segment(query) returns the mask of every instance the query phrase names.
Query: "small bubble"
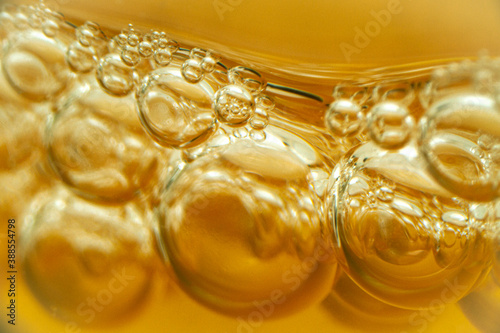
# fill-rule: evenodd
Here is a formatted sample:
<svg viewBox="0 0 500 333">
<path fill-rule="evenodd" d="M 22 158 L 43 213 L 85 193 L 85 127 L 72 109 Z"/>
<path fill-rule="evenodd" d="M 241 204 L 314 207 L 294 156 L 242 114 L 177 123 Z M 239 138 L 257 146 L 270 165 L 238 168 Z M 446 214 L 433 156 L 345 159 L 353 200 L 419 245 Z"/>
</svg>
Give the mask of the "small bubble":
<svg viewBox="0 0 500 333">
<path fill-rule="evenodd" d="M 141 56 L 147 58 L 152 56 L 154 52 L 153 46 L 152 46 L 150 42 L 144 41 L 142 41 L 139 45 L 138 49 Z"/>
<path fill-rule="evenodd" d="M 477 142 L 479 146 L 480 147 L 485 150 L 491 150 L 494 146 L 496 142 L 495 143 L 495 138 L 491 135 L 487 134 L 483 134 L 481 135 L 480 135 Z"/>
<path fill-rule="evenodd" d="M 128 45 L 134 47 L 138 45 L 140 40 L 139 36 L 137 34 L 133 33 L 128 36 L 127 41 Z"/>
<path fill-rule="evenodd" d="M 365 121 L 365 117 L 361 109 L 357 103 L 347 99 L 340 99 L 331 104 L 325 115 L 325 125 L 333 134 L 341 136 L 353 136 L 360 132 L 364 126 Z"/>
<path fill-rule="evenodd" d="M 161 39 L 160 38 L 160 32 L 156 31 L 153 31 L 152 34 L 152 39 L 157 40 Z"/>
<path fill-rule="evenodd" d="M 126 34 L 122 33 L 120 34 L 119 34 L 114 38 L 119 45 L 123 47 L 127 44 L 127 40 L 128 38 Z"/>
<path fill-rule="evenodd" d="M 352 85 L 344 85 L 340 84 L 335 86 L 334 90 L 332 95 L 335 100 L 349 100 L 359 105 L 363 105 L 368 99 L 370 95 L 366 87 L 361 87 Z"/>
<path fill-rule="evenodd" d="M 392 102 L 382 102 L 373 107 L 368 117 L 368 128 L 372 139 L 381 147 L 392 149 L 398 148 L 404 145 L 409 139 L 414 128 L 415 121 L 409 113 L 407 108 Z"/>
<path fill-rule="evenodd" d="M 415 90 L 411 83 L 405 82 L 401 82 L 399 83 L 390 83 L 378 85 L 373 91 L 373 99 L 377 102 L 392 102 L 397 103 L 404 106 L 408 106 L 412 103 L 415 98 Z"/>
<path fill-rule="evenodd" d="M 97 77 L 99 82 L 105 90 L 113 95 L 120 96 L 124 96 L 131 92 L 134 86 L 134 74 L 133 69 L 125 65 L 122 61 L 119 55 L 113 54 L 109 54 L 102 58 L 97 69 Z"/>
<path fill-rule="evenodd" d="M 235 85 L 240 85 L 244 87 L 249 90 L 253 94 L 257 94 L 263 91 L 267 86 L 267 82 L 260 73 L 250 68 L 239 66 L 230 69 L 228 73 L 229 82 Z"/>
<path fill-rule="evenodd" d="M 82 46 L 87 46 L 87 47 L 91 45 L 94 38 L 94 35 L 92 31 L 85 25 L 77 28 L 75 33 L 78 41 Z"/>
<path fill-rule="evenodd" d="M 141 58 L 138 49 L 135 47 L 127 46 L 122 50 L 121 54 L 121 58 L 126 65 L 133 67 L 139 64 L 141 60 Z"/>
<path fill-rule="evenodd" d="M 167 49 L 156 49 L 154 53 L 154 59 L 156 63 L 160 66 L 165 66 L 169 65 L 172 60 L 172 53 Z"/>
<path fill-rule="evenodd" d="M 229 85 L 218 90 L 214 99 L 214 110 L 218 118 L 221 122 L 230 126 L 241 126 L 247 123 L 247 122 L 253 114 L 255 107 L 254 97 L 244 88 L 236 85 Z"/>
<path fill-rule="evenodd" d="M 269 122 L 269 115 L 266 110 L 262 108 L 259 106 L 257 106 L 253 115 L 251 118 L 249 123 L 251 127 L 255 130 L 260 130 L 265 129 Z"/>
<path fill-rule="evenodd" d="M 393 200 L 394 198 L 394 193 L 390 188 L 381 186 L 383 187 L 379 187 L 375 192 L 376 195 L 378 199 L 385 202 L 389 202 Z"/>
<path fill-rule="evenodd" d="M 275 105 L 274 101 L 269 97 L 264 95 L 259 95 L 256 99 L 256 106 L 264 110 L 270 111 L 274 109 Z"/>
<path fill-rule="evenodd" d="M 86 73 L 94 69 L 97 61 L 96 53 L 93 47 L 87 47 L 78 42 L 73 42 L 68 48 L 66 55 L 66 59 L 71 69 L 75 72 Z"/>
<path fill-rule="evenodd" d="M 201 62 L 201 66 L 202 70 L 206 73 L 210 73 L 214 71 L 218 60 L 210 56 L 206 56 L 208 57 L 204 57 Z"/>
<path fill-rule="evenodd" d="M 179 50 L 179 46 L 180 47 L 178 42 L 174 40 L 169 40 L 168 42 L 167 49 L 173 54 Z"/>
<path fill-rule="evenodd" d="M 267 136 L 265 131 L 252 129 L 250 132 L 250 138 L 257 142 L 261 142 L 265 141 Z"/>
<path fill-rule="evenodd" d="M 189 57 L 192 59 L 196 60 L 201 63 L 201 62 L 208 54 L 207 50 L 206 50 L 199 48 L 194 48 L 190 50 Z"/>
<path fill-rule="evenodd" d="M 248 137 L 249 133 L 247 129 L 245 127 L 241 127 L 236 129 L 233 131 L 233 136 L 239 139 L 242 139 Z"/>
<path fill-rule="evenodd" d="M 36 12 L 34 12 L 30 15 L 29 19 L 29 23 L 31 27 L 36 29 L 41 27 L 43 23 L 43 20 L 40 14 Z M 2 17 L 1 15 L 0 13 L 0 17 Z"/>
<path fill-rule="evenodd" d="M 16 27 L 17 28 L 21 30 L 27 29 L 29 26 L 29 20 L 27 16 L 23 13 L 21 12 L 14 14 L 14 23 Z"/>
<path fill-rule="evenodd" d="M 187 82 L 192 83 L 196 83 L 200 82 L 203 78 L 204 77 L 204 73 L 202 69 L 201 68 L 200 63 L 198 60 L 192 59 L 188 59 L 183 63 L 181 71 L 182 75 Z"/>
</svg>

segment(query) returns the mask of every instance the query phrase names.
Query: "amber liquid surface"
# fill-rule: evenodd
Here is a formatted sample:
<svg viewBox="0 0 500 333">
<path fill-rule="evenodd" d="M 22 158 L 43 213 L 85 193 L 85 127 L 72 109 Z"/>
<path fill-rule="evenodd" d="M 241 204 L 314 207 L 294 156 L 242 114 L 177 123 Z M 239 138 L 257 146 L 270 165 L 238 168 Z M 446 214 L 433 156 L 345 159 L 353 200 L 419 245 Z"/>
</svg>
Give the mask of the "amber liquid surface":
<svg viewBox="0 0 500 333">
<path fill-rule="evenodd" d="M 258 71 L 249 66 L 252 56 L 237 56 L 243 46 L 225 45 L 235 53 L 195 47 L 198 40 L 175 42 L 169 35 L 130 26 L 120 32 L 88 22 L 73 26 L 42 4 L 36 7 L 6 7 L 0 17 L 1 66 L 0 79 L 0 228 L 0 299 L 2 311 L 1 331 L 30 333 L 103 332 L 428 332 L 487 333 L 499 330 L 500 276 L 498 253 L 500 210 L 500 64 L 495 57 L 462 54 L 467 60 L 454 63 L 449 58 L 365 71 L 357 70 L 324 75 L 316 82 L 310 72 L 293 73 L 292 66 L 275 71 L 276 57 L 259 55 Z M 15 326 L 10 322 L 8 306 L 15 300 Z M 9 244 L 15 244 L 15 259 L 8 253 Z M 238 1 L 224 3 L 234 9 Z"/>
</svg>

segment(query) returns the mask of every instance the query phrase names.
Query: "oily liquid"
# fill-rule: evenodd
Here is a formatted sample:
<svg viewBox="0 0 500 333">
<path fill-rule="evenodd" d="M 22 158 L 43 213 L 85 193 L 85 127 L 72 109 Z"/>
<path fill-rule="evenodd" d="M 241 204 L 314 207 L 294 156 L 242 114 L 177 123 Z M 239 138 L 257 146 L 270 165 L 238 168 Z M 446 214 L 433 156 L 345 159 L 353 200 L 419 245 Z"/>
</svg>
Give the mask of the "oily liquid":
<svg viewBox="0 0 500 333">
<path fill-rule="evenodd" d="M 463 89 L 424 91 L 431 74 L 416 77 L 402 71 L 394 81 L 336 85 L 331 96 L 315 90 L 311 85 L 289 82 L 242 67 L 205 50 L 187 50 L 161 35 L 145 35 L 128 28 L 113 43 L 103 39 L 95 25 L 84 24 L 73 37 L 74 31 L 52 17 L 41 16 L 41 26 L 22 27 L 22 15 L 18 15 L 14 25 L 2 30 L 3 42 L 0 106 L 2 113 L 1 180 L 3 188 L 0 214 L 3 222 L 15 217 L 18 248 L 16 286 L 17 326 L 0 323 L 3 332 L 55 332 L 293 332 L 492 332 L 499 326 L 480 324 L 495 321 L 494 312 L 473 311 L 483 303 L 499 308 L 495 229 L 499 208 L 491 197 L 496 199 L 498 134 L 494 129 L 482 134 L 459 122 L 451 128 L 439 116 L 429 115 L 422 153 L 416 148 L 416 124 L 432 100 L 475 91 L 474 70 L 465 63 Z M 478 184 L 485 197 L 455 200 L 462 181 L 480 173 L 485 160 L 489 170 Z M 484 111 L 484 122 L 496 122 L 489 92 L 485 100 L 467 102 L 470 107 Z M 456 146 L 475 140 L 488 157 L 474 160 Z M 434 178 L 471 161 L 477 162 L 441 182 Z M 420 183 L 413 181 L 422 169 L 418 163 L 430 163 L 434 168 Z M 399 169 L 401 157 L 426 155 L 413 161 L 413 168 Z M 437 144 L 448 145 L 461 153 L 445 157 Z M 356 168 L 340 157 L 362 155 Z M 347 185 L 337 192 L 329 183 L 341 184 L 344 179 Z M 2 250 L 2 271 L 6 271 L 7 253 Z M 452 67 L 446 77 L 450 82 L 457 76 Z M 2 309 L 8 300 L 5 292 L 1 293 Z M 440 222 L 425 220 L 426 216 L 445 219 Z M 485 65 L 497 77 L 497 67 Z M 217 66 L 219 60 L 235 70 Z M 7 290 L 6 280 L 2 278 L 1 290 Z M 8 239 L 2 228 L 2 245 Z M 336 176 L 335 165 L 344 173 Z"/>
</svg>

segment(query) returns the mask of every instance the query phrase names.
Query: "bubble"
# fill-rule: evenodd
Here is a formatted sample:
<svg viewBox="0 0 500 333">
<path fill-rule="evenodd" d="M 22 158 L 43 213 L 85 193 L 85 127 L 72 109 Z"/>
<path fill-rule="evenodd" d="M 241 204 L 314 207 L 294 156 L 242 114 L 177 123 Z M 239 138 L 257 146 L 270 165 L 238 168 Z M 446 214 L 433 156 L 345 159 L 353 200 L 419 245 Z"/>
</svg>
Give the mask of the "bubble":
<svg viewBox="0 0 500 333">
<path fill-rule="evenodd" d="M 89 72 L 95 68 L 97 61 L 97 56 L 94 48 L 82 46 L 80 42 L 73 42 L 68 48 L 66 55 L 66 60 L 72 70 L 79 73 L 85 73 Z"/>
<path fill-rule="evenodd" d="M 263 130 L 269 123 L 269 116 L 266 110 L 263 109 L 258 106 L 257 106 L 253 115 L 250 120 L 250 126 L 255 130 Z"/>
<path fill-rule="evenodd" d="M 107 92 L 113 95 L 120 96 L 124 96 L 130 93 L 134 86 L 135 77 L 133 69 L 125 65 L 122 61 L 120 55 L 114 54 L 109 54 L 102 58 L 97 69 L 97 75 L 98 81 L 105 90 Z"/>
<path fill-rule="evenodd" d="M 139 36 L 135 33 L 130 33 L 132 34 L 128 35 L 127 40 L 128 45 L 134 47 L 138 45 L 140 40 Z"/>
<path fill-rule="evenodd" d="M 416 143 L 409 144 L 405 149 L 390 151 L 381 148 L 371 141 L 350 151 L 331 176 L 326 203 L 327 217 L 334 228 L 335 240 L 339 253 L 339 261 L 349 276 L 364 290 L 381 301 L 398 307 L 412 309 L 431 308 L 433 300 L 440 299 L 443 291 L 453 282 L 460 285 L 450 302 L 456 302 L 469 293 L 490 268 L 492 253 L 481 249 L 492 245 L 472 225 L 468 212 L 469 203 L 458 201 L 435 181 L 425 167 L 425 160 L 419 155 Z"/>
<path fill-rule="evenodd" d="M 102 206 L 80 199 L 64 190 L 60 189 L 41 194 L 23 227 L 20 241 L 23 245 L 20 255 L 26 281 L 30 290 L 47 310 L 57 308 L 56 315 L 63 320 L 77 323 L 82 326 L 108 324 L 124 318 L 139 309 L 148 296 L 154 263 L 154 251 L 152 247 L 152 236 L 142 212 L 135 206 L 130 204 L 125 206 Z M 85 309 L 92 310 L 93 316 L 83 315 Z"/>
<path fill-rule="evenodd" d="M 87 47 L 91 46 L 94 35 L 93 31 L 86 25 L 84 25 L 77 28 L 76 28 L 75 32 L 78 43 L 82 45 Z"/>
<path fill-rule="evenodd" d="M 257 142 L 261 142 L 265 141 L 267 136 L 265 131 L 252 129 L 250 132 L 250 136 L 253 140 Z"/>
<path fill-rule="evenodd" d="M 373 91 L 372 98 L 377 102 L 384 102 L 384 101 L 396 103 L 400 105 L 408 107 L 414 101 L 415 97 L 415 90 L 412 83 L 406 82 L 400 82 L 396 83 L 384 83 L 376 86 Z"/>
<path fill-rule="evenodd" d="M 428 162 L 430 170 L 437 181 L 448 190 L 465 199 L 476 201 L 489 201 L 500 196 L 500 161 L 497 155 L 500 147 L 500 113 L 497 105 L 494 100 L 489 97 L 475 94 L 462 94 L 442 99 L 434 104 L 427 112 L 422 122 L 422 127 L 420 139 L 422 153 Z M 489 143 L 498 149 L 490 149 L 480 148 L 485 141 L 484 135 L 488 135 L 495 144 Z"/>
<path fill-rule="evenodd" d="M 179 50 L 179 45 L 177 41 L 173 40 L 168 40 L 166 45 L 165 48 L 167 49 L 173 54 Z"/>
<path fill-rule="evenodd" d="M 17 28 L 21 30 L 27 29 L 29 26 L 29 19 L 25 12 L 24 14 L 21 7 L 19 7 L 20 11 L 14 15 L 14 23 L 16 27 Z"/>
<path fill-rule="evenodd" d="M 119 34 L 113 38 L 119 46 L 123 47 L 127 44 L 127 40 L 128 38 L 126 34 L 122 33 Z"/>
<path fill-rule="evenodd" d="M 241 127 L 234 130 L 233 131 L 233 136 L 236 138 L 240 139 L 248 137 L 249 133 L 248 131 L 245 127 Z"/>
<path fill-rule="evenodd" d="M 367 88 L 365 87 L 355 85 L 351 85 L 337 84 L 334 89 L 332 95 L 335 100 L 349 100 L 358 105 L 362 105 L 370 98 L 370 94 Z"/>
<path fill-rule="evenodd" d="M 263 91 L 267 86 L 267 82 L 260 73 L 250 68 L 240 66 L 229 69 L 228 74 L 229 82 L 235 85 L 240 85 L 244 87 L 248 90 L 253 94 L 257 94 Z"/>
<path fill-rule="evenodd" d="M 420 94 L 422 105 L 426 108 L 441 100 L 451 96 L 460 94 L 493 95 L 498 95 L 500 84 L 500 69 L 494 60 L 483 57 L 478 61 L 474 62 L 470 60 L 466 60 L 460 63 L 454 63 L 434 71 L 430 80 Z"/>
<path fill-rule="evenodd" d="M 159 243 L 164 247 L 182 288 L 195 299 L 213 309 L 228 314 L 248 314 L 255 310 L 255 304 L 268 301 L 275 290 L 281 290 L 284 302 L 276 305 L 271 316 L 280 316 L 303 309 L 322 300 L 329 293 L 336 271 L 336 267 L 328 238 L 323 232 L 322 218 L 318 199 L 308 180 L 308 167 L 279 143 L 279 137 L 274 136 L 267 144 L 257 144 L 249 139 L 242 139 L 196 159 L 178 171 L 162 195 L 159 220 L 160 224 Z"/>
<path fill-rule="evenodd" d="M 132 67 L 137 65 L 140 63 L 141 59 L 138 49 L 134 47 L 128 46 L 127 46 L 122 50 L 121 54 L 121 58 L 123 62 L 127 65 Z"/>
<path fill-rule="evenodd" d="M 160 66 L 167 66 L 172 60 L 172 54 L 169 50 L 165 49 L 156 49 L 154 53 L 154 59 L 156 63 Z"/>
<path fill-rule="evenodd" d="M 194 59 L 188 59 L 183 63 L 181 71 L 182 75 L 187 82 L 192 83 L 196 83 L 200 82 L 203 78 L 204 77 L 204 73 L 202 69 L 199 61 Z"/>
<path fill-rule="evenodd" d="M 128 125 L 126 121 L 114 116 L 114 112 L 123 113 L 134 108 L 133 99 L 122 100 L 118 103 L 112 98 L 105 94 L 99 95 L 99 89 L 95 87 L 88 91 L 74 91 L 49 125 L 46 134 L 46 139 L 50 162 L 57 175 L 69 186 L 82 196 L 95 200 L 101 200 L 107 202 L 122 202 L 132 199 L 141 192 L 146 192 L 153 185 L 152 181 L 157 174 L 158 160 L 158 153 L 151 145 L 148 137 L 140 130 Z"/>
<path fill-rule="evenodd" d="M 409 113 L 408 109 L 396 103 L 388 102 L 382 102 L 373 107 L 368 117 L 368 128 L 372 140 L 382 147 L 392 149 L 402 147 L 409 139 L 414 128 L 414 119 Z"/>
<path fill-rule="evenodd" d="M 203 58 L 200 65 L 201 69 L 206 73 L 211 73 L 214 71 L 218 61 L 217 58 L 214 57 L 210 55 Z"/>
<path fill-rule="evenodd" d="M 154 51 L 153 47 L 150 42 L 146 41 L 143 41 L 139 44 L 138 49 L 141 56 L 146 58 L 151 57 L 154 53 Z"/>
<path fill-rule="evenodd" d="M 30 99 L 39 101 L 48 99 L 56 95 L 65 87 L 69 75 L 65 62 L 65 53 L 63 47 L 53 40 L 48 38 L 39 32 L 31 32 L 26 34 L 20 35 L 13 39 L 7 48 L 2 61 L 3 67 L 3 71 L 8 81 L 17 92 Z"/>
<path fill-rule="evenodd" d="M 359 133 L 362 129 L 364 127 L 365 117 L 363 112 L 357 103 L 347 99 L 341 99 L 332 103 L 325 114 L 325 125 L 333 134 L 341 136 L 353 136 Z"/>
<path fill-rule="evenodd" d="M 193 84 L 187 83 L 174 71 L 159 70 L 150 74 L 139 92 L 137 101 L 140 117 L 144 127 L 154 140 L 163 146 L 177 148 L 184 148 L 196 146 L 207 140 L 217 129 L 215 117 L 211 108 L 211 99 L 214 93 L 211 87 L 206 83 Z"/>
<path fill-rule="evenodd" d="M 51 20 L 46 20 L 42 25 L 42 30 L 44 34 L 48 37 L 52 38 L 56 36 L 59 30 L 59 26 L 55 21 Z"/>
<path fill-rule="evenodd" d="M 245 88 L 235 85 L 228 85 L 218 90 L 214 98 L 214 110 L 219 120 L 223 123 L 230 126 L 241 126 L 247 123 L 252 116 L 255 108 L 255 102 L 253 96 Z"/>
<path fill-rule="evenodd" d="M 208 55 L 208 51 L 204 49 L 198 48 L 194 48 L 190 50 L 189 55 L 190 58 L 199 62 L 200 62 Z"/>
</svg>

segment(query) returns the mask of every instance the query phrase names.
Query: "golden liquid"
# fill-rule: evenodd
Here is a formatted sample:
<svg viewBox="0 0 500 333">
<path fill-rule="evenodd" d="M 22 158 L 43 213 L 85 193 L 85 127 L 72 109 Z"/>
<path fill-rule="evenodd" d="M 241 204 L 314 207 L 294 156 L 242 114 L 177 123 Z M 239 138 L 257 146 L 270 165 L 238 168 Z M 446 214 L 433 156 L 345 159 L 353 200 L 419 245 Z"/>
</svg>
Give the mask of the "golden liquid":
<svg viewBox="0 0 500 333">
<path fill-rule="evenodd" d="M 497 244 L 499 161 L 498 104 L 499 68 L 488 59 L 447 67 L 452 59 L 474 59 L 483 48 L 495 57 L 500 51 L 493 32 L 500 27 L 498 4 L 486 0 L 475 5 L 452 3 L 462 9 L 448 16 L 450 4 L 425 4 L 382 2 L 345 5 L 325 1 L 306 8 L 299 3 L 228 1 L 186 2 L 177 6 L 155 2 L 128 2 L 103 9 L 104 3 L 73 1 L 53 4 L 79 26 L 85 19 L 100 22 L 108 38 L 119 34 L 119 29 L 132 21 L 142 39 L 150 28 L 163 29 L 179 41 L 180 50 L 170 41 L 161 59 L 135 61 L 135 52 L 120 54 L 116 43 L 113 57 L 105 49 L 110 40 L 89 26 L 96 59 L 81 57 L 82 43 L 71 49 L 76 40 L 74 27 L 53 18 L 59 27 L 53 37 L 50 22 L 36 27 L 20 27 L 4 21 L 0 34 L 3 43 L 0 99 L 1 123 L 0 161 L 2 248 L 8 243 L 7 219 L 16 218 L 17 266 L 16 285 L 17 326 L 9 325 L 3 313 L 0 329 L 6 332 L 304 332 L 496 332 L 496 309 L 500 308 Z M 3 312 L 9 299 L 7 279 L 2 278 L 0 296 Z M 219 61 L 229 68 L 250 64 L 261 73 L 246 69 L 230 72 L 215 64 Z M 372 29 L 377 23 L 381 32 L 356 37 L 356 28 Z M 446 117 L 431 112 L 434 104 L 451 109 Z M 426 132 L 418 139 L 416 123 L 424 117 Z M 1 273 L 7 272 L 7 250 L 1 250 Z M 451 27 L 466 26 L 459 44 Z M 395 42 L 402 35 L 415 37 L 406 46 Z M 468 102 L 461 97 L 479 93 L 485 99 Z M 441 19 L 446 29 L 437 35 L 433 22 Z M 291 18 L 298 15 L 321 18 L 315 22 Z M 443 83 L 434 68 L 446 67 Z M 195 46 L 217 50 L 211 51 L 188 52 Z M 424 25 L 415 24 L 416 18 L 426 18 Z M 128 43 L 136 34 L 128 30 Z M 478 68 L 492 75 L 480 76 Z M 476 159 L 476 145 L 483 154 Z"/>
</svg>

